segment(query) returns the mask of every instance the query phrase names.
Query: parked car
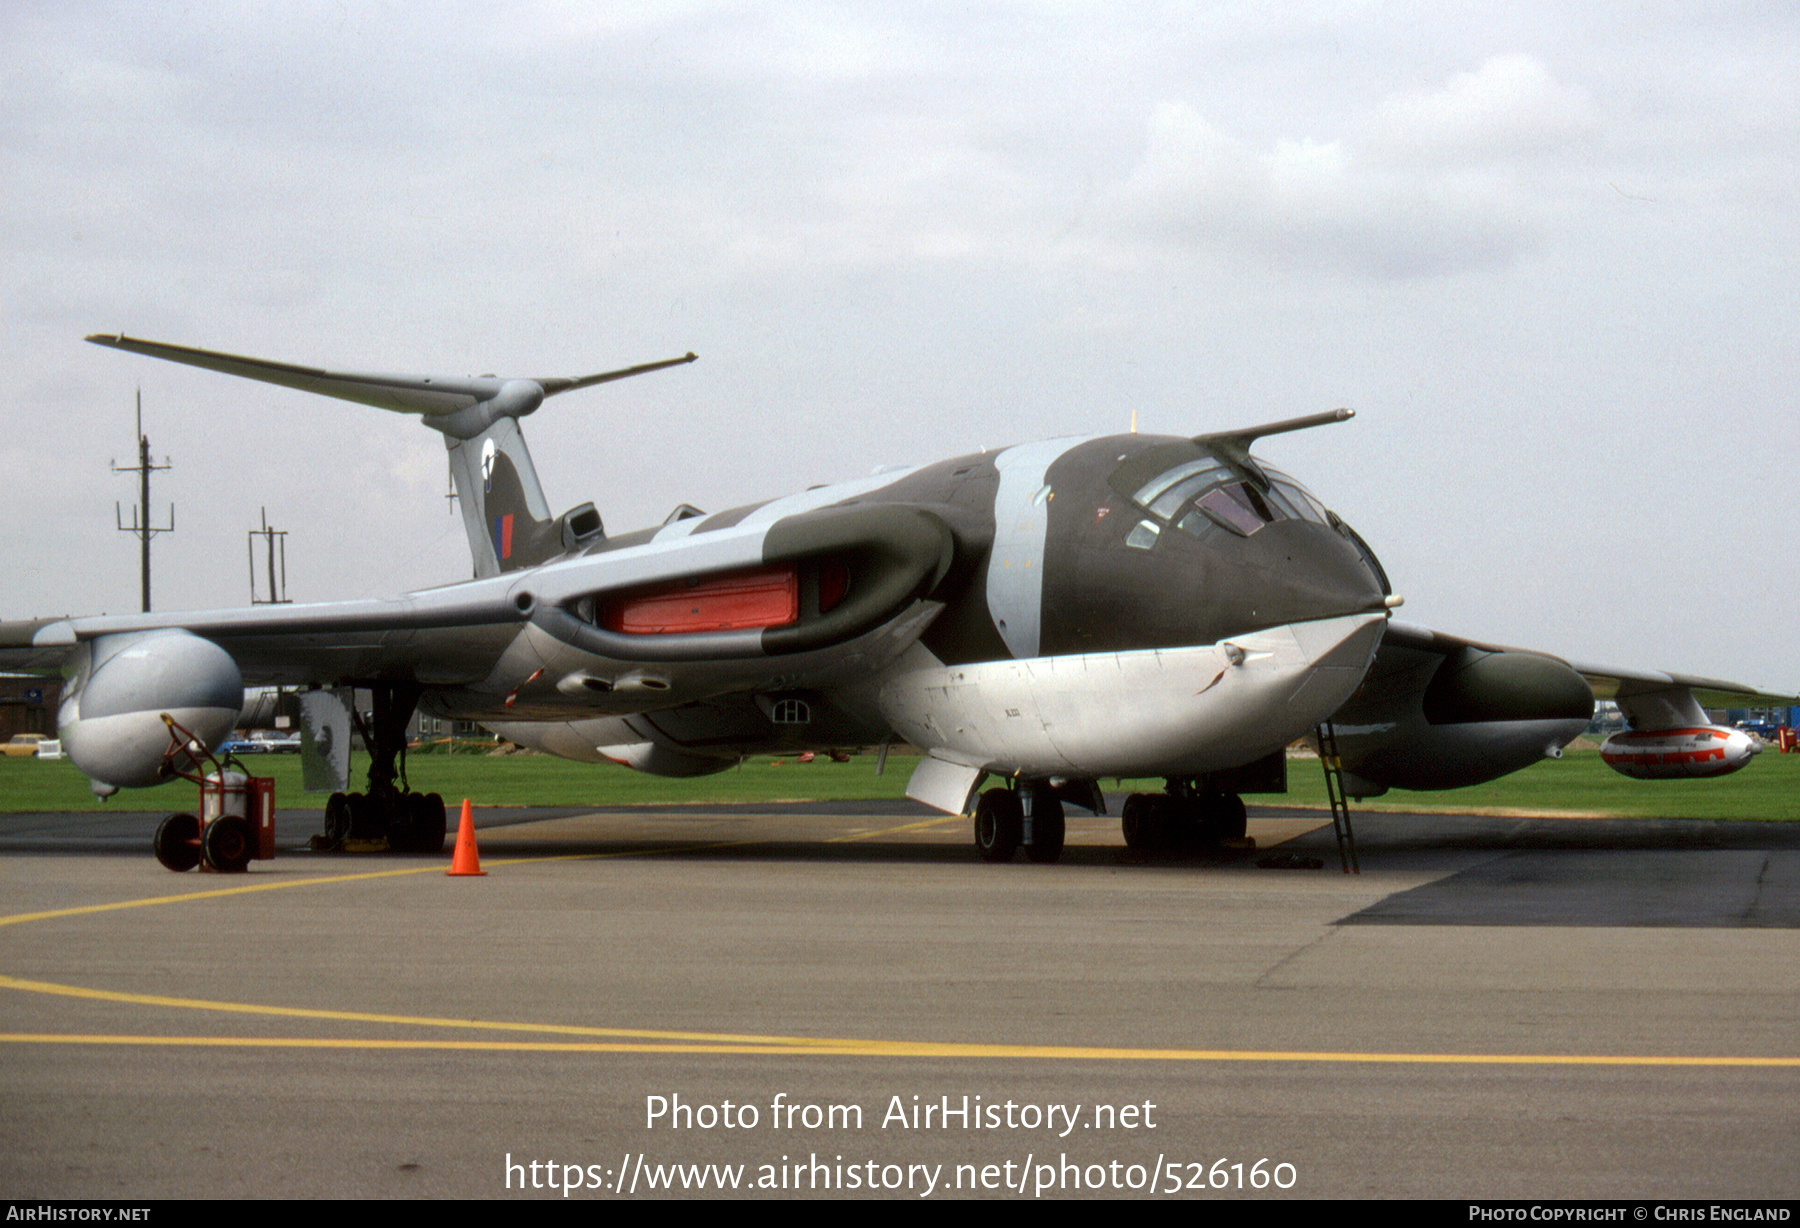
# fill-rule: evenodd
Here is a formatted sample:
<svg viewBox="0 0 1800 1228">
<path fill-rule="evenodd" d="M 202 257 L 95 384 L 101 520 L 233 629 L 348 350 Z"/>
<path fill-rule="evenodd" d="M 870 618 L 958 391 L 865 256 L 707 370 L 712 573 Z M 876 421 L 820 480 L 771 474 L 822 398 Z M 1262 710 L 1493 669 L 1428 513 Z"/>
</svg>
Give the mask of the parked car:
<svg viewBox="0 0 1800 1228">
<path fill-rule="evenodd" d="M 257 731 L 251 735 L 251 739 L 259 744 L 262 751 L 269 753 L 299 753 L 301 749 L 301 736 L 298 732 L 286 733 L 271 731 Z"/>
<path fill-rule="evenodd" d="M 6 744 L 0 744 L 0 754 L 9 757 L 33 757 L 37 755 L 39 743 L 48 740 L 46 735 L 31 733 L 15 734 Z"/>
</svg>

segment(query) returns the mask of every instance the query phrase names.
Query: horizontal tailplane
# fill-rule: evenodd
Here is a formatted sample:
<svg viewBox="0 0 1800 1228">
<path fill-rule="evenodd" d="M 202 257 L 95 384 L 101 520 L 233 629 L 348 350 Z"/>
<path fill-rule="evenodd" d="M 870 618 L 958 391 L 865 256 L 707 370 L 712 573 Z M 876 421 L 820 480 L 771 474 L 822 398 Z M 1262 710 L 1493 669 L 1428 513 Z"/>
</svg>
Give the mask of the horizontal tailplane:
<svg viewBox="0 0 1800 1228">
<path fill-rule="evenodd" d="M 476 576 L 484 577 L 542 562 L 567 548 L 563 523 L 552 518 L 517 420 L 535 411 L 547 397 L 695 361 L 694 355 L 579 377 L 522 378 L 429 376 L 345 373 L 127 337 L 121 334 L 92 334 L 85 339 L 99 345 L 397 412 L 420 414 L 425 424 L 445 435 L 453 478 L 461 503 Z M 599 537 L 597 516 L 584 504 L 578 538 Z"/>
</svg>

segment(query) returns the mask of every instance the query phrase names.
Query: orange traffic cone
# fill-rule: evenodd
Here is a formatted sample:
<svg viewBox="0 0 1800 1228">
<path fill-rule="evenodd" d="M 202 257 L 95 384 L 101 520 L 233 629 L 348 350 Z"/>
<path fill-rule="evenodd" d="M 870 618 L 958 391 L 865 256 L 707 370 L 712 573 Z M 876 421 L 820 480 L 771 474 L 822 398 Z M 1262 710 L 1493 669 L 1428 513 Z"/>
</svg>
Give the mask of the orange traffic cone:
<svg viewBox="0 0 1800 1228">
<path fill-rule="evenodd" d="M 487 873 L 480 868 L 473 824 L 471 802 L 465 798 L 462 807 L 452 865 L 445 873 L 449 876 L 483 876 Z"/>
</svg>

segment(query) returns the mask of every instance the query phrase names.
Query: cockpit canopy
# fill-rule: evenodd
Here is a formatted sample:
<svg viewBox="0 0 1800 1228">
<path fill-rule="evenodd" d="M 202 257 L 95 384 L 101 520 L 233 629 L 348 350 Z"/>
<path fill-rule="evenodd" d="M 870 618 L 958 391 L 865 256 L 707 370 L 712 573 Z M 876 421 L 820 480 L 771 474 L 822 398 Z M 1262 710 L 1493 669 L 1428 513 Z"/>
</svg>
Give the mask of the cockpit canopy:
<svg viewBox="0 0 1800 1228">
<path fill-rule="evenodd" d="M 1306 521 L 1332 528 L 1352 542 L 1376 576 L 1384 592 L 1392 592 L 1384 571 L 1361 537 L 1292 477 L 1250 456 L 1240 461 L 1223 458 L 1191 439 L 1154 446 L 1124 461 L 1108 480 L 1113 489 L 1146 513 L 1125 539 L 1129 547 L 1152 549 L 1168 524 L 1199 539 L 1219 531 L 1250 538 L 1266 526 L 1284 520 Z"/>
</svg>

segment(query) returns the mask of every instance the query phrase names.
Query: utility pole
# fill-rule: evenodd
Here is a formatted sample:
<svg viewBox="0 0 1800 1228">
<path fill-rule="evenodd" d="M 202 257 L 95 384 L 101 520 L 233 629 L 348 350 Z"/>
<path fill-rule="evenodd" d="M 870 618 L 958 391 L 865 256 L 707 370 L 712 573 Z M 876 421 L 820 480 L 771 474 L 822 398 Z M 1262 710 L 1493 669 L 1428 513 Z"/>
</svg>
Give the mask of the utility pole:
<svg viewBox="0 0 1800 1228">
<path fill-rule="evenodd" d="M 274 529 L 267 524 L 266 508 L 262 508 L 262 528 L 248 531 L 249 562 L 252 605 L 291 603 L 286 594 L 285 559 L 285 539 L 288 531 Z M 268 598 L 258 598 L 257 571 L 255 557 L 255 544 L 258 537 L 264 538 L 267 566 Z M 277 553 L 280 557 L 278 582 L 277 569 Z"/>
<path fill-rule="evenodd" d="M 134 467 L 120 467 L 114 461 L 111 468 L 118 473 L 137 473 L 139 477 L 139 502 L 134 508 L 133 523 L 129 526 L 123 524 L 121 507 L 115 502 L 115 514 L 118 530 L 134 532 L 140 537 L 142 611 L 148 613 L 151 609 L 151 537 L 157 533 L 174 531 L 174 510 L 171 502 L 168 526 L 152 526 L 150 512 L 150 473 L 170 469 L 167 456 L 163 465 L 151 465 L 148 441 L 142 430 L 141 387 L 137 392 L 136 426 L 139 464 Z"/>
</svg>

